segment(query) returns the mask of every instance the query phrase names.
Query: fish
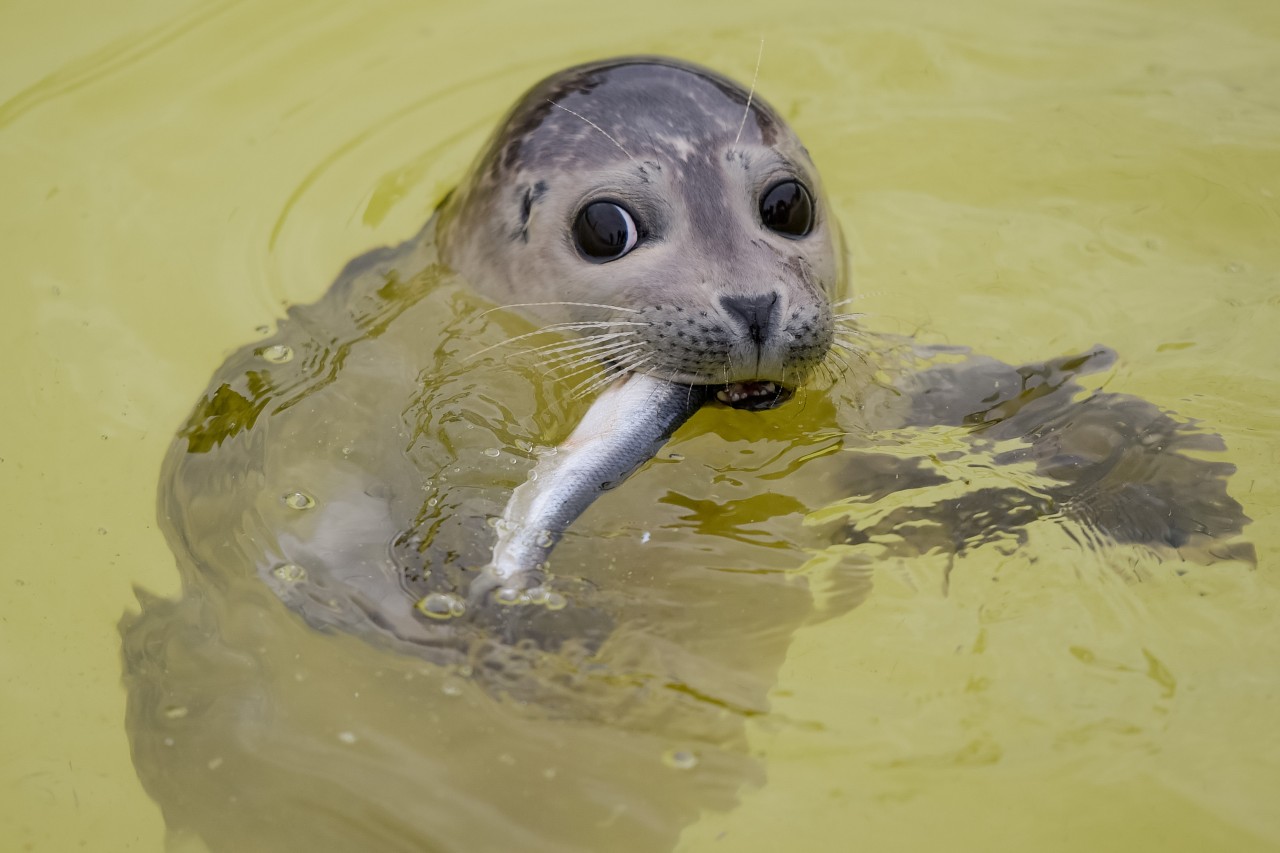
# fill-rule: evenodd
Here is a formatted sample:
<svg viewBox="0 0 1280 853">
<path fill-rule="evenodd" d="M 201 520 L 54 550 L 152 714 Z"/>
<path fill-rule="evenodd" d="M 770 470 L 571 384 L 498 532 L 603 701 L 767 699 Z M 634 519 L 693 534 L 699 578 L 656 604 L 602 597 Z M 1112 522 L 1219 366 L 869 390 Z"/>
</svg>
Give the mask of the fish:
<svg viewBox="0 0 1280 853">
<path fill-rule="evenodd" d="M 565 441 L 541 454 L 527 480 L 514 490 L 496 526 L 499 532 L 490 560 L 470 585 L 468 597 L 472 603 L 486 602 L 491 592 L 500 603 L 524 603 L 531 600 L 528 590 L 542 591 L 549 556 L 567 529 L 601 494 L 619 485 L 660 450 L 675 431 L 715 394 L 708 387 L 676 384 L 649 375 L 631 373 L 614 382 L 599 395 Z M 538 601 L 539 592 L 533 592 L 532 600 Z"/>
</svg>

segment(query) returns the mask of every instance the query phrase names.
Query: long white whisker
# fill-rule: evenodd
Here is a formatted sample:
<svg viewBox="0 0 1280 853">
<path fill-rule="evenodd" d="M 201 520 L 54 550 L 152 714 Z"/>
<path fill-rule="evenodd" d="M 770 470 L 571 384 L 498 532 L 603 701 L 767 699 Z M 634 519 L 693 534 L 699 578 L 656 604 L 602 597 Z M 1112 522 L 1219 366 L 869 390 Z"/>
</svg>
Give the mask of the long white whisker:
<svg viewBox="0 0 1280 853">
<path fill-rule="evenodd" d="M 749 94 L 743 116 L 736 136 L 733 145 L 737 145 L 744 129 L 750 111 L 762 58 L 764 43 L 764 38 L 762 37 L 759 44 L 757 61 Z"/>
<path fill-rule="evenodd" d="M 576 398 L 583 397 L 608 384 L 625 374 L 633 372 L 638 367 L 652 360 L 652 355 L 639 358 L 626 363 L 622 363 L 612 366 L 599 377 L 580 384 L 571 391 L 571 395 Z"/>
<path fill-rule="evenodd" d="M 547 99 L 548 103 L 575 116 L 589 125 L 607 138 L 634 162 L 639 162 L 611 135 L 596 124 L 578 113 L 554 101 Z"/>
<path fill-rule="evenodd" d="M 525 351 L 549 357 L 579 350 L 589 350 L 595 347 L 602 347 L 610 345 L 615 339 L 635 336 L 635 331 L 623 331 L 625 332 L 604 333 L 587 337 L 582 340 L 567 343 L 561 342 L 556 342 L 531 348 Z"/>
<path fill-rule="evenodd" d="M 546 302 L 520 303 L 505 304 L 488 309 L 476 315 L 477 319 L 494 312 L 506 310 L 512 308 L 562 306 L 591 307 L 633 313 L 642 313 L 639 309 L 596 303 L 564 301 L 550 301 Z"/>
<path fill-rule="evenodd" d="M 598 328 L 608 328 L 619 325 L 625 325 L 646 326 L 651 324 L 646 323 L 627 321 L 600 322 L 564 323 L 549 325 L 508 339 L 484 348 L 468 357 L 468 360 L 476 358 L 494 349 L 531 337 L 543 334 L 579 329 Z"/>
<path fill-rule="evenodd" d="M 629 357 L 634 357 L 636 349 L 642 348 L 643 344 L 638 344 L 622 347 L 604 354 L 586 356 L 568 363 L 554 366 L 550 369 L 561 370 L 578 368 L 560 377 L 563 381 L 571 378 L 603 364 L 608 367 L 608 360 L 625 354 Z"/>
</svg>

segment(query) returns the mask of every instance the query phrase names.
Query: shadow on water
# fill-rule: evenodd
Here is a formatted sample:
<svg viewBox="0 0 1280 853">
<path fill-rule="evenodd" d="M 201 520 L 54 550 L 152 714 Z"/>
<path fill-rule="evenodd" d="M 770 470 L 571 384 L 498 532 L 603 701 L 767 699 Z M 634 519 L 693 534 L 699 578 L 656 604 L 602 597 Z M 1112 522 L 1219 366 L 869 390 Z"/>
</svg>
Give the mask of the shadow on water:
<svg viewBox="0 0 1280 853">
<path fill-rule="evenodd" d="M 763 764 L 746 748 L 745 721 L 780 727 L 809 725 L 769 713 L 768 694 L 794 631 L 808 622 L 848 612 L 870 592 L 869 567 L 880 557 L 1020 546 L 1030 524 L 1064 524 L 1083 550 L 1129 541 L 1179 559 L 1253 558 L 1237 537 L 1247 520 L 1225 488 L 1231 465 L 1191 455 L 1220 449 L 1220 439 L 1135 398 L 1096 390 L 1083 378 L 1112 364 L 1109 350 L 1018 369 L 960 352 L 911 352 L 875 380 L 853 371 L 834 388 L 765 414 L 703 410 L 647 468 L 592 507 L 557 550 L 554 568 L 568 608 L 491 608 L 460 622 L 434 622 L 412 606 L 430 591 L 463 590 L 493 541 L 489 523 L 534 462 L 534 449 L 563 437 L 584 406 L 564 399 L 561 383 L 518 361 L 467 357 L 529 328 L 504 312 L 491 313 L 435 262 L 431 225 L 417 239 L 356 260 L 319 304 L 293 309 L 276 336 L 238 351 L 220 368 L 165 460 L 158 512 L 182 573 L 183 596 L 173 601 L 140 593 L 141 611 L 121 620 L 129 731 L 137 771 L 176 837 L 196 835 L 212 850 L 377 849 L 661 850 L 703 811 L 732 809 L 743 786 L 763 783 Z M 843 555 L 820 579 L 805 569 L 823 552 Z"/>
</svg>

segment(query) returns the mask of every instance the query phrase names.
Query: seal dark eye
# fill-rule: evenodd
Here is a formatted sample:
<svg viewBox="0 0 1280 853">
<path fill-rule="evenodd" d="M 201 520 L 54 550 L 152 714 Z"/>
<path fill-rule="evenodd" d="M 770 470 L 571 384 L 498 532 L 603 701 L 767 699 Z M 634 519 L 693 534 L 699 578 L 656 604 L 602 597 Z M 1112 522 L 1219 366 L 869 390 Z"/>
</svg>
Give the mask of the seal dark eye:
<svg viewBox="0 0 1280 853">
<path fill-rule="evenodd" d="M 786 180 L 772 186 L 763 194 L 760 204 L 761 221 L 769 229 L 785 236 L 798 238 L 807 235 L 812 228 L 814 217 L 814 208 L 812 198 L 806 188 L 796 180 Z"/>
<path fill-rule="evenodd" d="M 589 204 L 580 211 L 574 224 L 574 235 L 578 248 L 590 260 L 601 263 L 617 259 L 631 251 L 637 243 L 639 234 L 634 218 L 626 209 L 614 202 L 599 201 Z"/>
</svg>

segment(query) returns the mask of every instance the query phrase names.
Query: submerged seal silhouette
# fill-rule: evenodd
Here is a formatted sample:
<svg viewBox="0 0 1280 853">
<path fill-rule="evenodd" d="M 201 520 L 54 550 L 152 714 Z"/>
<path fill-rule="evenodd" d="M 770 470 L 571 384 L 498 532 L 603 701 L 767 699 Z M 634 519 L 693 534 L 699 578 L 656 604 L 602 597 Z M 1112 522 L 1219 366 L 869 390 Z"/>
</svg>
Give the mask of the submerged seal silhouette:
<svg viewBox="0 0 1280 853">
<path fill-rule="evenodd" d="M 312 625 L 347 631 L 446 660 L 484 639 L 597 642 L 609 633 L 612 614 L 594 621 L 590 606 L 510 608 L 500 617 L 488 602 L 549 603 L 543 563 L 562 532 L 599 493 L 626 478 L 707 398 L 748 409 L 771 408 L 814 373 L 837 373 L 851 343 L 848 317 L 832 313 L 832 297 L 845 292 L 842 241 L 810 156 L 779 116 L 751 90 L 697 66 L 662 58 L 626 58 L 573 67 L 536 85 L 514 105 L 462 183 L 416 237 L 352 260 L 319 303 L 294 307 L 274 337 L 242 349 L 222 365 L 169 452 L 160 481 L 161 524 L 193 585 L 244 574 L 261 581 Z M 1225 489 L 1231 465 L 1194 459 L 1181 451 L 1219 449 L 1222 441 L 1133 397 L 1085 392 L 1075 377 L 1108 368 L 1115 355 L 1101 346 L 1089 353 L 1016 368 L 954 350 L 912 350 L 915 362 L 877 384 L 845 372 L 825 396 L 826 422 L 798 412 L 791 468 L 739 485 L 773 493 L 795 491 L 795 513 L 862 495 L 920 491 L 917 500 L 875 522 L 923 520 L 957 551 L 1043 517 L 1080 519 L 1092 537 L 1225 555 L 1247 519 Z M 583 335 L 532 350 L 548 366 L 588 372 L 582 393 L 607 387 L 565 445 L 613 447 L 569 472 L 536 465 L 524 485 L 511 483 L 513 453 L 498 470 L 493 442 L 527 449 L 543 440 L 538 428 L 507 427 L 549 398 L 531 387 L 523 407 L 484 400 L 474 349 L 445 343 L 477 330 L 447 295 L 456 286 L 550 323 L 540 329 Z M 931 489 L 948 480 L 930 460 L 864 451 L 875 431 L 963 426 L 962 441 L 997 465 L 1030 464 L 1045 483 L 976 491 L 961 501 Z M 802 439 L 807 424 L 857 454 L 808 454 Z M 863 520 L 831 540 L 812 530 L 812 547 L 864 541 Z M 553 579 L 591 597 L 593 565 L 578 565 L 585 587 L 563 572 Z M 630 402 L 603 418 L 615 391 L 624 385 Z M 921 537 L 920 527 L 902 523 L 903 542 Z M 485 334 L 505 333 L 502 325 L 484 319 Z"/>
<path fill-rule="evenodd" d="M 176 833 L 197 833 L 212 850 L 456 847 L 459 820 L 491 830 L 495 848 L 554 847 L 609 850 L 624 835 L 633 846 L 668 850 L 699 813 L 730 808 L 757 763 L 743 726 L 771 713 L 771 692 L 793 630 L 853 609 L 871 589 L 870 566 L 922 559 L 946 578 L 968 552 L 998 558 L 1039 533 L 1064 533 L 1084 552 L 1124 542 L 1187 560 L 1256 559 L 1239 535 L 1248 519 L 1226 489 L 1233 470 L 1216 435 L 1140 399 L 1081 380 L 1115 363 L 1108 349 L 1016 367 L 962 351 L 918 348 L 873 384 L 851 369 L 807 405 L 761 416 L 734 414 L 736 442 L 696 433 L 682 448 L 689 464 L 652 466 L 556 557 L 569 606 L 477 606 L 447 621 L 417 605 L 464 591 L 494 548 L 491 527 L 530 452 L 566 410 L 562 386 L 537 373 L 508 377 L 500 364 L 465 357 L 511 332 L 438 263 L 440 254 L 497 304 L 525 309 L 586 339 L 534 350 L 542 361 L 605 363 L 589 384 L 708 383 L 668 402 L 715 395 L 744 407 L 766 406 L 834 358 L 848 329 L 829 307 L 841 284 L 839 235 L 807 154 L 774 113 L 744 88 L 683 62 L 629 59 L 572 68 L 541 83 L 516 106 L 459 190 L 415 238 L 353 259 L 320 301 L 292 307 L 275 334 L 234 352 L 217 371 L 169 450 L 160 478 L 158 521 L 178 562 L 183 594 L 170 599 L 139 593 L 140 609 L 120 621 L 129 731 L 137 772 Z M 674 742 L 697 744 L 706 772 L 653 777 L 654 758 Z M 459 696 L 462 678 L 509 702 L 501 711 Z M 655 399 L 641 398 L 630 419 L 661 420 Z M 301 629 L 294 613 L 312 628 L 356 636 L 368 645 Z M 589 756 L 573 771 L 561 754 Z M 527 728 L 524 715 L 558 718 Z M 1032 547 L 1027 572 L 1048 552 Z"/>
<path fill-rule="evenodd" d="M 594 381 L 597 387 L 624 373 L 638 372 L 683 385 L 717 386 L 719 400 L 741 408 L 764 408 L 785 400 L 828 354 L 834 341 L 831 296 L 842 288 L 842 249 L 838 230 L 808 152 L 776 111 L 752 91 L 710 70 L 676 60 L 648 57 L 616 59 L 569 68 L 535 85 L 508 113 L 467 177 L 442 210 L 437 228 L 442 259 L 497 303 L 523 305 L 542 320 L 573 325 L 592 341 L 579 356 L 604 362 L 608 369 Z"/>
</svg>

